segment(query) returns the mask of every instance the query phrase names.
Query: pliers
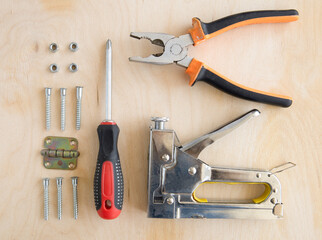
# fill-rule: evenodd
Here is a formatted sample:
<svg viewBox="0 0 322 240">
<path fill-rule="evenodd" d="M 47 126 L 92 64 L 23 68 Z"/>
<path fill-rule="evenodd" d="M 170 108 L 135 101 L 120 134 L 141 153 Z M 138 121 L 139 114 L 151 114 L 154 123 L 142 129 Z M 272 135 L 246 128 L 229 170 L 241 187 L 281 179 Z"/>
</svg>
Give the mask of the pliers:
<svg viewBox="0 0 322 240">
<path fill-rule="evenodd" d="M 145 58 L 139 57 L 130 57 L 129 60 L 133 61 L 156 64 L 168 64 L 175 63 L 186 68 L 186 73 L 190 75 L 190 80 L 189 85 L 193 86 L 196 82 L 201 81 L 205 82 L 229 94 L 243 99 L 285 107 L 289 107 L 292 103 L 292 99 L 289 97 L 261 91 L 246 87 L 227 78 L 196 59 L 188 56 L 188 46 L 192 45 L 196 46 L 206 40 L 232 29 L 243 26 L 252 24 L 265 23 L 292 22 L 297 20 L 299 13 L 295 10 L 270 10 L 266 11 L 258 11 L 246 12 L 233 15 L 208 23 L 204 23 L 198 18 L 193 18 L 192 21 L 193 28 L 189 30 L 189 33 L 178 37 L 171 35 L 162 33 L 136 32 L 132 32 L 129 36 L 139 39 L 143 38 L 150 40 L 152 44 L 163 47 L 163 53 L 153 54 Z"/>
</svg>

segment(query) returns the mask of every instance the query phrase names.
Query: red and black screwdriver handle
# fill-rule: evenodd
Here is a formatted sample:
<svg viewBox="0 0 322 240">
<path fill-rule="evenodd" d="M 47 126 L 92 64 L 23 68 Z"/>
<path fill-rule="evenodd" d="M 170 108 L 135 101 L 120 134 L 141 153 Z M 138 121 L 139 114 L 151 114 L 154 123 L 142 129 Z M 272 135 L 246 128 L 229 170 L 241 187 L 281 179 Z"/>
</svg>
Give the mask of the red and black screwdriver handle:
<svg viewBox="0 0 322 240">
<path fill-rule="evenodd" d="M 94 179 L 94 193 L 95 203 L 96 209 L 100 217 L 104 219 L 113 219 L 119 216 L 121 212 L 123 203 L 123 190 L 124 192 L 123 178 L 117 144 L 119 133 L 119 128 L 116 123 L 112 121 L 103 122 L 99 125 L 97 129 L 99 140 L 99 150 L 95 174 Z"/>
<path fill-rule="evenodd" d="M 260 11 L 246 12 L 233 15 L 208 23 L 204 23 L 199 18 L 193 18 L 193 28 L 189 30 L 189 32 L 194 42 L 194 46 L 206 40 L 232 29 L 243 26 L 252 24 L 267 23 L 289 22 L 296 21 L 300 14 L 295 10 L 272 10 L 270 11 Z M 223 76 L 201 62 L 195 59 L 193 59 L 188 67 L 186 71 L 190 76 L 190 85 L 193 86 L 198 81 L 203 81 L 227 93 L 240 98 L 284 107 L 289 107 L 292 103 L 292 99 L 286 96 L 269 93 L 249 88 L 235 82 Z"/>
</svg>

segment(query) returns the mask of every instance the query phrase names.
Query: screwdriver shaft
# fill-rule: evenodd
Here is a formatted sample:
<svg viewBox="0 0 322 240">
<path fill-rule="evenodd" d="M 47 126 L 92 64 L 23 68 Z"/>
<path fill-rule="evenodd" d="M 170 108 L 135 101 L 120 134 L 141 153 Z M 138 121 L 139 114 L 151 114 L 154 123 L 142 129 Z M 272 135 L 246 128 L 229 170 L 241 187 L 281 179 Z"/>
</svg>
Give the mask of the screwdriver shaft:
<svg viewBox="0 0 322 240">
<path fill-rule="evenodd" d="M 112 66 L 112 43 L 110 39 L 108 39 L 106 45 L 106 120 L 112 120 L 111 113 L 111 108 L 112 106 L 111 101 L 112 97 L 111 94 L 112 86 L 111 82 Z"/>
</svg>

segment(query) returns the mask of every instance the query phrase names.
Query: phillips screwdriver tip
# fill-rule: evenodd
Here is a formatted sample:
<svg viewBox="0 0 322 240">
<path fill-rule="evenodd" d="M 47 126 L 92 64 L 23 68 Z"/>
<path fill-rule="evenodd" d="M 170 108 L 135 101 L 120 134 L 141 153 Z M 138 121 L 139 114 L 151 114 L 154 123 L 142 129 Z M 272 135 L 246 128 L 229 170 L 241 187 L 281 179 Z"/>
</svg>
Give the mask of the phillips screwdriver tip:
<svg viewBox="0 0 322 240">
<path fill-rule="evenodd" d="M 110 39 L 108 39 L 106 45 L 106 49 L 111 49 L 112 45 L 112 43 Z"/>
</svg>

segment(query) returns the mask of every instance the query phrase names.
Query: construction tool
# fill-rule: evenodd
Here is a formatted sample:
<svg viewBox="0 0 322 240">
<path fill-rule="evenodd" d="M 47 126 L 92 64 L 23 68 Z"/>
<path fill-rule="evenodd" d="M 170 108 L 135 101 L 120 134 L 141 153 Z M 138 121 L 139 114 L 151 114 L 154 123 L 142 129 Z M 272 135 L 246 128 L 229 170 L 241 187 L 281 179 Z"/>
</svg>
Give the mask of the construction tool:
<svg viewBox="0 0 322 240">
<path fill-rule="evenodd" d="M 246 12 L 233 15 L 208 23 L 203 22 L 197 18 L 192 19 L 193 28 L 189 30 L 189 33 L 178 37 L 171 35 L 162 33 L 136 32 L 132 32 L 129 36 L 139 39 L 143 38 L 150 40 L 152 44 L 163 47 L 163 53 L 153 54 L 145 58 L 139 57 L 132 57 L 128 60 L 133 61 L 156 64 L 168 64 L 175 63 L 186 68 L 186 73 L 190 75 L 190 86 L 193 86 L 196 82 L 201 81 L 205 82 L 229 94 L 243 99 L 275 105 L 282 107 L 289 107 L 292 103 L 292 99 L 289 97 L 252 89 L 237 83 L 223 76 L 201 62 L 188 56 L 188 46 L 193 45 L 195 46 L 209 39 L 234 28 L 251 24 L 265 23 L 289 22 L 298 20 L 298 12 L 295 10 L 281 10 L 277 11 L 260 11 Z"/>
<path fill-rule="evenodd" d="M 156 125 L 150 129 L 148 192 L 148 217 L 155 218 L 240 218 L 273 219 L 283 217 L 283 206 L 281 196 L 281 186 L 279 181 L 275 174 L 287 169 L 285 166 L 290 164 L 295 165 L 291 163 L 284 164 L 269 171 L 246 169 L 238 169 L 218 167 L 213 167 L 198 159 L 199 154 L 208 146 L 238 127 L 250 119 L 260 114 L 259 110 L 253 110 L 229 123 L 184 145 L 181 145 L 174 130 L 170 129 L 165 129 L 164 125 L 168 118 L 152 118 Z M 259 184 L 263 185 L 265 189 L 261 196 L 244 201 L 230 201 L 228 202 L 198 198 L 196 194 L 196 190 L 200 185 L 206 183 L 249 184 Z"/>
<path fill-rule="evenodd" d="M 111 82 L 112 60 L 112 45 L 111 40 L 108 40 L 106 44 L 106 119 L 99 125 L 97 129 L 99 140 L 99 150 L 94 181 L 94 194 L 96 209 L 100 217 L 107 219 L 113 219 L 119 216 L 123 203 L 123 176 L 120 163 L 117 145 L 119 132 L 119 128 L 115 122 L 111 119 Z"/>
</svg>

